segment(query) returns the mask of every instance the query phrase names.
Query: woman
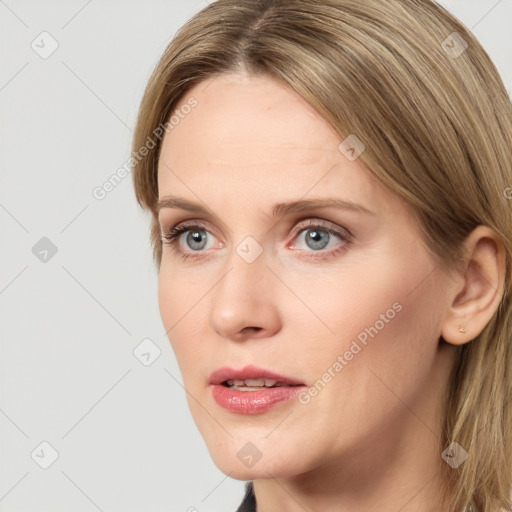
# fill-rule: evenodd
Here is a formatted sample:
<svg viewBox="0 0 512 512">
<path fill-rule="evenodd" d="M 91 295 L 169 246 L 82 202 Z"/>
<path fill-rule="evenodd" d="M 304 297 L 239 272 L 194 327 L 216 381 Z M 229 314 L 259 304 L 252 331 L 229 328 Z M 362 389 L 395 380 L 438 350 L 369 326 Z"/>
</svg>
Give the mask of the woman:
<svg viewBox="0 0 512 512">
<path fill-rule="evenodd" d="M 512 106 L 495 66 L 472 34 L 442 7 L 429 0 L 217 0 L 193 17 L 175 36 L 153 72 L 142 101 L 133 142 L 133 176 L 137 201 L 152 214 L 151 239 L 159 275 L 159 310 L 181 370 L 191 412 L 216 465 L 232 478 L 248 481 L 246 496 L 238 511 L 259 510 L 450 512 L 468 510 L 487 512 L 509 509 L 512 483 L 511 337 L 512 183 Z"/>
</svg>

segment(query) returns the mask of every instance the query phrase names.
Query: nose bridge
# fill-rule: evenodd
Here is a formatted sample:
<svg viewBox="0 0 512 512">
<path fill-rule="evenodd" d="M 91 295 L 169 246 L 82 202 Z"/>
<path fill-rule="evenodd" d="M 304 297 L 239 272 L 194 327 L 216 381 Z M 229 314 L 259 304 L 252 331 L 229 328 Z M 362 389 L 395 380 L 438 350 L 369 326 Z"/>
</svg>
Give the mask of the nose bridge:
<svg viewBox="0 0 512 512">
<path fill-rule="evenodd" d="M 210 322 L 213 328 L 221 335 L 228 338 L 236 338 L 245 327 L 259 328 L 262 337 L 270 331 L 275 331 L 277 318 L 276 305 L 273 299 L 271 273 L 267 267 L 267 258 L 262 246 L 253 236 L 247 236 L 238 243 L 234 245 L 226 259 L 225 273 L 213 292 Z"/>
<path fill-rule="evenodd" d="M 234 244 L 226 261 L 226 274 L 217 287 L 217 294 L 224 295 L 226 299 L 244 300 L 252 302 L 263 295 L 263 284 L 268 285 L 266 261 L 266 257 L 262 246 L 253 236 L 245 236 L 238 244 Z"/>
</svg>

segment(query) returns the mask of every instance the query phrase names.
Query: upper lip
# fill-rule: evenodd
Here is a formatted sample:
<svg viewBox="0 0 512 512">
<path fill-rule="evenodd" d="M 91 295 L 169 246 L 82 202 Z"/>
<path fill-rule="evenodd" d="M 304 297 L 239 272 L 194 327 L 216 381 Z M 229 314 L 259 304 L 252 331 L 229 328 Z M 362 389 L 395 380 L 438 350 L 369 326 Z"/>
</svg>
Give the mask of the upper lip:
<svg viewBox="0 0 512 512">
<path fill-rule="evenodd" d="M 299 381 L 296 379 L 262 368 L 257 367 L 252 365 L 248 365 L 240 369 L 235 369 L 228 367 L 222 367 L 212 372 L 209 379 L 209 384 L 220 384 L 227 380 L 267 379 L 272 379 L 280 383 L 291 385 L 303 385 L 304 383 Z"/>
</svg>

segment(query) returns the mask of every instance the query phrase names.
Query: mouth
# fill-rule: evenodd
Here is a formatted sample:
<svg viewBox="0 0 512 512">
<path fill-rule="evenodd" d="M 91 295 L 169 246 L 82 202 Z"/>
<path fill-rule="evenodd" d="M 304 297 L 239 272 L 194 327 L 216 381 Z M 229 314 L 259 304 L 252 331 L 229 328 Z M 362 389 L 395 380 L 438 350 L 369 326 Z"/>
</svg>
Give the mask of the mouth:
<svg viewBox="0 0 512 512">
<path fill-rule="evenodd" d="M 305 388 L 305 384 L 296 379 L 250 365 L 238 370 L 225 367 L 215 371 L 210 376 L 209 382 L 213 397 L 217 404 L 233 413 L 244 414 L 261 414 L 282 403 L 290 400 L 295 397 Z"/>
<path fill-rule="evenodd" d="M 248 365 L 240 369 L 236 369 L 225 367 L 216 370 L 210 375 L 209 384 L 219 384 L 231 387 L 239 387 L 246 391 L 249 388 L 256 388 L 258 389 L 272 387 L 295 386 L 306 385 L 298 379 L 290 377 L 262 368 L 257 367 L 252 365 Z"/>
<path fill-rule="evenodd" d="M 238 380 L 230 379 L 223 382 L 220 384 L 233 390 L 242 391 L 260 391 L 267 388 L 288 387 L 298 386 L 301 384 L 288 384 L 283 382 L 279 382 L 275 379 L 259 378 L 261 379 L 252 379 Z"/>
</svg>

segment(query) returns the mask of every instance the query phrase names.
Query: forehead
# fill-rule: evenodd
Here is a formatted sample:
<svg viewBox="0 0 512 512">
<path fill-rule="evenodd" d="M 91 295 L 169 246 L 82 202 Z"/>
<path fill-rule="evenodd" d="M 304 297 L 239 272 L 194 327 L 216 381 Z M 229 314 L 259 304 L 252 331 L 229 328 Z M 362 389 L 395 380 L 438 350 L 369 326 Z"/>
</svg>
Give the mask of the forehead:
<svg viewBox="0 0 512 512">
<path fill-rule="evenodd" d="M 232 151 L 243 149 L 247 163 L 258 162 L 263 156 L 260 149 L 288 151 L 291 159 L 297 152 L 302 156 L 311 151 L 336 150 L 337 136 L 334 131 L 316 112 L 307 102 L 289 87 L 266 76 L 254 76 L 231 74 L 217 77 L 198 84 L 187 93 L 177 107 L 178 111 L 189 98 L 195 98 L 197 104 L 166 137 L 171 150 L 182 148 L 184 140 L 193 137 L 196 145 L 201 149 L 223 157 L 227 161 L 240 155 Z"/>
<path fill-rule="evenodd" d="M 349 161 L 337 148 L 343 139 L 307 102 L 288 86 L 266 76 L 253 76 L 233 74 L 219 76 L 197 84 L 187 92 L 176 108 L 178 112 L 192 97 L 197 102 L 196 106 L 180 116 L 180 120 L 164 138 L 159 162 L 158 180 L 160 196 L 170 193 L 182 195 L 194 200 L 206 193 L 219 198 L 219 203 L 228 197 L 234 201 L 233 189 L 241 203 L 249 201 L 263 191 L 270 201 L 294 200 L 309 194 L 315 196 L 339 192 L 340 197 L 374 206 L 379 203 L 386 208 L 386 191 L 359 161 Z"/>
</svg>

